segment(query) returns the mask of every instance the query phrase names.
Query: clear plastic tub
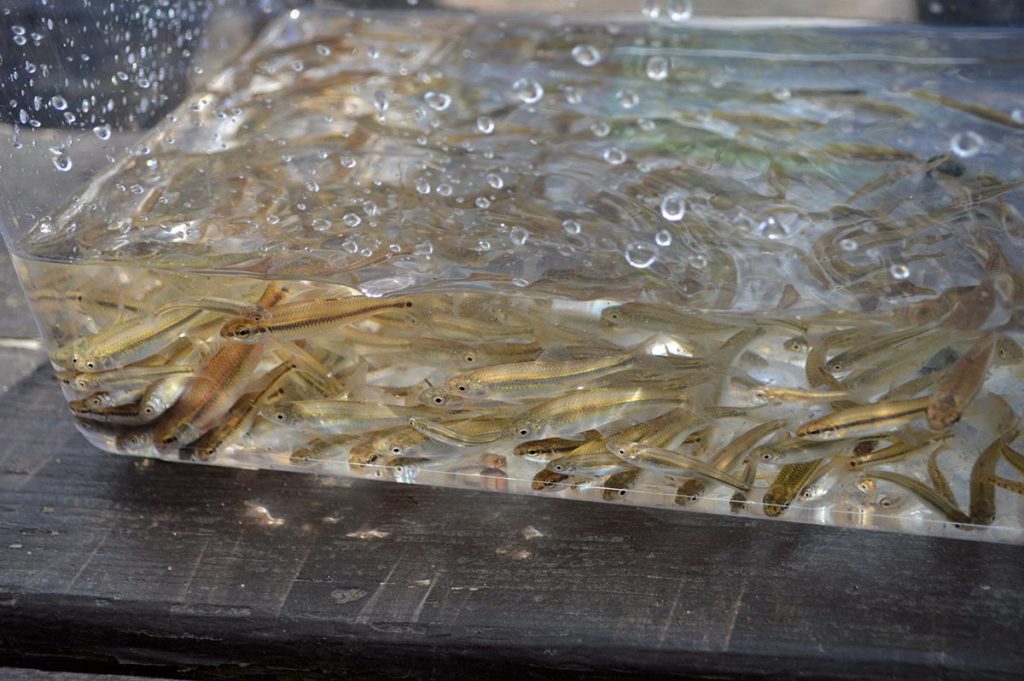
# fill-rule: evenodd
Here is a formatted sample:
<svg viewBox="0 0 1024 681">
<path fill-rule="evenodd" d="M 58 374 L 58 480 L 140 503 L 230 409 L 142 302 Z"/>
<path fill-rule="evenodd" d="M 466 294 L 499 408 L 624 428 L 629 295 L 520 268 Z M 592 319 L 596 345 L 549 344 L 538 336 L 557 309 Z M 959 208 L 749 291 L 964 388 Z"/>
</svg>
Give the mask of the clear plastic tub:
<svg viewBox="0 0 1024 681">
<path fill-rule="evenodd" d="M 296 470 L 1002 541 L 1024 541 L 1023 457 L 1016 440 L 1024 399 L 1021 387 L 1024 104 L 1019 30 L 839 20 L 782 21 L 704 17 L 687 2 L 649 3 L 627 15 L 473 13 L 421 7 L 366 13 L 328 4 L 296 7 L 254 2 L 199 11 L 191 2 L 127 3 L 54 21 L 58 9 L 28 3 L 5 13 L 6 150 L 1 159 L 3 231 L 79 428 L 90 441 L 108 451 L 226 465 Z"/>
</svg>

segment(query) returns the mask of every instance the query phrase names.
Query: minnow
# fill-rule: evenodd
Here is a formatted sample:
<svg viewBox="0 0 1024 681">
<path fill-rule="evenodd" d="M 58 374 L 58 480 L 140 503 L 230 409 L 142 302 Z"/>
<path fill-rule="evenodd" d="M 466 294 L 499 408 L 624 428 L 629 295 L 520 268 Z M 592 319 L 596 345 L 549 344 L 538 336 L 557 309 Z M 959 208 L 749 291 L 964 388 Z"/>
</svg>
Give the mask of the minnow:
<svg viewBox="0 0 1024 681">
<path fill-rule="evenodd" d="M 531 483 L 531 488 L 535 491 L 544 491 L 563 483 L 568 480 L 570 476 L 563 474 L 544 468 L 536 473 Z"/>
<path fill-rule="evenodd" d="M 745 465 L 744 473 L 741 479 L 752 488 L 756 480 L 757 475 L 758 461 L 754 458 L 749 458 Z M 730 499 L 730 512 L 735 513 L 740 513 L 745 509 L 748 498 L 747 492 L 736 491 Z"/>
<path fill-rule="evenodd" d="M 995 352 L 993 359 L 993 366 L 999 366 L 1016 365 L 1024 362 L 1024 348 L 1013 339 L 1006 335 L 1000 335 L 996 341 Z"/>
<path fill-rule="evenodd" d="M 522 443 L 515 446 L 513 450 L 514 455 L 530 461 L 541 463 L 546 463 L 556 457 L 579 448 L 584 443 L 578 440 L 557 437 L 553 437 Z"/>
<path fill-rule="evenodd" d="M 934 450 L 929 457 L 928 467 L 928 471 L 934 490 L 952 504 L 957 505 L 956 499 L 948 480 L 939 467 L 938 462 L 938 457 L 941 452 L 945 451 L 945 446 L 940 446 Z"/>
<path fill-rule="evenodd" d="M 732 330 L 737 325 L 714 322 L 702 316 L 682 313 L 670 308 L 648 303 L 626 303 L 606 308 L 601 313 L 601 325 L 607 327 L 637 327 L 645 329 L 658 329 L 673 328 L 693 332 L 718 332 Z"/>
<path fill-rule="evenodd" d="M 677 391 L 640 388 L 596 388 L 577 391 L 534 407 L 515 419 L 502 433 L 501 437 L 507 439 L 525 439 L 556 435 L 570 435 L 592 429 L 638 412 L 659 408 L 666 410 L 686 404 L 688 399 Z"/>
<path fill-rule="evenodd" d="M 564 475 L 590 477 L 601 477 L 611 475 L 632 468 L 630 464 L 604 450 L 599 450 L 581 454 L 571 454 L 553 459 L 547 464 L 547 469 Z"/>
<path fill-rule="evenodd" d="M 192 375 L 175 375 L 160 379 L 147 388 L 139 401 L 139 416 L 149 419 L 155 418 L 169 409 L 181 396 L 187 388 L 192 379 Z"/>
<path fill-rule="evenodd" d="M 857 346 L 828 359 L 826 363 L 827 370 L 833 374 L 842 373 L 848 371 L 852 365 L 875 355 L 889 350 L 909 341 L 922 334 L 927 329 L 921 328 L 911 328 L 873 337 Z"/>
<path fill-rule="evenodd" d="M 750 485 L 704 461 L 680 452 L 654 447 L 650 447 L 637 443 L 631 443 L 618 448 L 614 453 L 628 463 L 638 467 L 673 476 L 686 475 L 698 475 L 745 492 L 750 490 Z"/>
<path fill-rule="evenodd" d="M 975 524 L 988 525 L 994 521 L 996 513 L 995 496 L 995 490 L 990 478 L 995 474 L 995 470 L 1003 449 L 1005 434 L 1002 434 L 989 444 L 976 459 L 971 471 L 969 486 L 970 492 L 969 511 L 970 521 Z"/>
<path fill-rule="evenodd" d="M 243 343 L 263 343 L 270 337 L 282 340 L 304 339 L 317 332 L 344 324 L 348 324 L 386 312 L 414 307 L 413 301 L 407 298 L 369 298 L 354 296 L 350 297 L 284 303 L 273 308 L 269 319 L 259 314 L 239 317 L 229 321 L 221 328 L 220 336 Z"/>
<path fill-rule="evenodd" d="M 325 439 L 319 439 L 313 440 L 302 446 L 294 448 L 289 457 L 289 462 L 295 464 L 312 463 L 343 456 L 349 449 L 356 437 L 348 435 L 341 435 Z"/>
<path fill-rule="evenodd" d="M 443 406 L 452 398 L 461 402 L 494 401 L 503 402 L 548 397 L 573 389 L 591 380 L 619 372 L 633 365 L 634 358 L 627 353 L 594 359 L 559 361 L 536 361 L 490 366 L 458 374 L 448 379 L 441 390 L 434 390 L 421 397 L 421 401 Z"/>
<path fill-rule="evenodd" d="M 263 353 L 263 345 L 228 344 L 215 353 L 171 408 L 162 414 L 158 421 L 154 436 L 157 446 L 167 448 L 188 444 L 216 425 L 243 391 L 258 365 Z"/>
<path fill-rule="evenodd" d="M 992 475 L 986 480 L 990 483 L 1000 488 L 1013 492 L 1017 494 L 1024 495 L 1024 481 L 1005 478 L 997 475 Z"/>
<path fill-rule="evenodd" d="M 324 400 L 302 400 L 275 405 L 267 411 L 267 416 L 272 422 L 297 428 L 307 428 L 327 433 L 338 434 L 361 432 L 405 424 L 411 417 L 422 414 L 422 410 L 410 407 L 335 399 Z"/>
<path fill-rule="evenodd" d="M 855 438 L 893 432 L 909 422 L 924 417 L 931 398 L 925 397 L 911 400 L 885 402 L 851 407 L 832 412 L 826 416 L 806 423 L 798 427 L 795 432 L 796 437 L 819 441 Z"/>
<path fill-rule="evenodd" d="M 889 471 L 873 471 L 869 477 L 887 481 L 900 486 L 912 493 L 925 503 L 937 510 L 952 522 L 961 523 L 970 523 L 972 519 L 947 498 L 919 480 L 897 473 Z"/>
<path fill-rule="evenodd" d="M 740 458 L 749 452 L 762 440 L 786 425 L 785 421 L 779 420 L 774 420 L 759 424 L 738 435 L 711 456 L 708 461 L 712 466 L 726 473 L 730 472 Z M 677 498 L 681 494 L 685 497 L 700 497 L 706 492 L 707 484 L 703 479 L 695 478 L 681 485 L 677 491 Z"/>
<path fill-rule="evenodd" d="M 68 402 L 69 409 L 78 417 L 104 423 L 134 426 L 145 424 L 150 420 L 139 416 L 139 406 L 137 402 L 122 405 L 97 408 L 92 408 L 83 400 L 75 400 Z"/>
<path fill-rule="evenodd" d="M 800 492 L 809 484 L 826 459 L 821 458 L 809 461 L 784 465 L 764 495 L 762 501 L 765 515 L 769 517 L 777 517 L 785 511 Z"/>
<path fill-rule="evenodd" d="M 193 323 L 206 313 L 200 310 L 179 310 L 156 315 L 148 315 L 143 318 L 133 318 L 111 326 L 92 336 L 75 341 L 70 348 L 70 363 L 79 371 L 88 373 L 106 371 L 135 362 L 158 352 L 172 343 Z"/>
<path fill-rule="evenodd" d="M 903 460 L 940 440 L 948 439 L 954 435 L 950 430 L 935 434 L 931 434 L 921 441 L 898 441 L 882 449 L 852 456 L 846 462 L 848 469 L 857 470 L 870 466 L 895 463 Z"/>
<path fill-rule="evenodd" d="M 81 392 L 93 392 L 102 390 L 113 391 L 125 391 L 141 388 L 146 388 L 156 381 L 169 376 L 184 375 L 191 375 L 194 371 L 193 367 L 185 365 L 167 365 L 163 366 L 132 366 L 97 373 L 60 372 L 58 376 L 62 382 Z"/>
<path fill-rule="evenodd" d="M 761 385 L 750 390 L 756 399 L 768 402 L 799 401 L 824 401 L 848 397 L 850 391 L 842 390 L 811 390 L 781 386 Z"/>
<path fill-rule="evenodd" d="M 205 433 L 194 442 L 183 448 L 182 452 L 199 461 L 209 461 L 249 430 L 263 405 L 284 393 L 284 388 L 280 385 L 297 366 L 291 362 L 285 362 L 270 371 L 263 377 L 264 385 L 261 389 L 248 392 L 240 396 L 223 418 L 215 427 Z"/>
<path fill-rule="evenodd" d="M 508 419 L 495 419 L 477 418 L 452 421 L 442 424 L 421 419 L 411 418 L 408 423 L 412 429 L 426 438 L 430 445 L 423 443 L 421 447 L 427 447 L 433 451 L 440 445 L 447 447 L 464 447 L 479 443 L 482 439 L 490 442 L 508 423 Z M 410 454 L 410 450 L 406 447 L 404 454 Z"/>
<path fill-rule="evenodd" d="M 625 497 L 634 486 L 642 470 L 634 467 L 623 470 L 613 474 L 606 479 L 602 484 L 602 498 L 606 501 L 611 501 Z"/>
<path fill-rule="evenodd" d="M 975 342 L 959 359 L 940 376 L 927 406 L 927 420 L 930 427 L 936 430 L 946 428 L 959 421 L 963 412 L 980 390 L 986 378 L 995 349 L 996 337 L 991 334 L 987 334 Z"/>
</svg>

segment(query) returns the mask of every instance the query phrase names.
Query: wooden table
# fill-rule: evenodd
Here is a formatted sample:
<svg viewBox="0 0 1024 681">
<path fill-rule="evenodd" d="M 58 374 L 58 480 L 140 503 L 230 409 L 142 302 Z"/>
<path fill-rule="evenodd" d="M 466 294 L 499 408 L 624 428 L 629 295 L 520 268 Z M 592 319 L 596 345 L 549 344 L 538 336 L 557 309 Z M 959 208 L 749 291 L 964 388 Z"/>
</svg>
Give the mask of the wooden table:
<svg viewBox="0 0 1024 681">
<path fill-rule="evenodd" d="M 47 366 L 22 376 L 0 399 L 0 665 L 195 678 L 338 678 L 342 676 L 421 678 L 641 677 L 756 678 L 1011 678 L 1024 672 L 1024 550 L 1018 547 L 619 507 L 608 505 L 159 462 L 110 455 L 91 449 L 73 429 Z"/>
</svg>

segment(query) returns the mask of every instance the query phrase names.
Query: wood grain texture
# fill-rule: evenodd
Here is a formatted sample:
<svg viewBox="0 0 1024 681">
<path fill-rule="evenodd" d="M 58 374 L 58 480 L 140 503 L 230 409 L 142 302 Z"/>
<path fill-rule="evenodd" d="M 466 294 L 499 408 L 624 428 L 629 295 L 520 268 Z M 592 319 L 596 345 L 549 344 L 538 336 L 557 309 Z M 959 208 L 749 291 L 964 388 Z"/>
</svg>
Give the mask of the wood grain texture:
<svg viewBox="0 0 1024 681">
<path fill-rule="evenodd" d="M 395 678 L 606 677 L 789 678 L 827 675 L 837 678 L 1015 678 L 1024 668 L 1020 632 L 1024 619 L 1024 550 L 1018 547 L 563 501 L 148 461 L 104 454 L 90 448 L 66 419 L 55 382 L 43 366 L 0 400 L 0 664 L 73 669 L 125 669 L 192 678 L 252 677 L 335 678 L 342 674 Z M 527 539 L 528 526 L 544 535 Z"/>
</svg>

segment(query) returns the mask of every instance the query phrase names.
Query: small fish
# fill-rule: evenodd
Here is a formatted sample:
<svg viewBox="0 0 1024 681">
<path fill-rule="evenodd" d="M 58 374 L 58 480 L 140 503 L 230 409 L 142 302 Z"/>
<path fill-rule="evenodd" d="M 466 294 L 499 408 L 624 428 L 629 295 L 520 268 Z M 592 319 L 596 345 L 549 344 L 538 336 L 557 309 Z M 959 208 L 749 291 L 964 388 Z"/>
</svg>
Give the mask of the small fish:
<svg viewBox="0 0 1024 681">
<path fill-rule="evenodd" d="M 160 416 L 154 434 L 157 447 L 176 448 L 190 443 L 215 426 L 228 411 L 246 387 L 262 357 L 263 345 L 228 344 L 215 353 L 194 379 L 174 405 Z"/>
<path fill-rule="evenodd" d="M 567 481 L 570 476 L 544 468 L 537 472 L 532 480 L 531 487 L 534 491 L 541 491 L 548 490 Z"/>
<path fill-rule="evenodd" d="M 356 433 L 407 424 L 410 418 L 422 414 L 421 410 L 416 408 L 336 399 L 303 400 L 274 405 L 268 409 L 266 415 L 273 422 L 295 428 L 305 428 L 331 434 L 343 434 Z"/>
<path fill-rule="evenodd" d="M 885 334 L 876 335 L 867 339 L 859 345 L 829 359 L 826 364 L 827 370 L 833 374 L 846 372 L 855 364 L 875 355 L 889 350 L 909 341 L 922 334 L 927 328 L 909 328 Z"/>
<path fill-rule="evenodd" d="M 101 391 L 92 393 L 82 400 L 87 407 L 95 410 L 110 407 L 114 407 L 132 403 L 138 403 L 143 393 L 143 388 L 135 388 L 127 390 Z"/>
<path fill-rule="evenodd" d="M 222 337 L 244 343 L 263 343 L 270 337 L 281 340 L 305 339 L 311 335 L 340 325 L 349 324 L 389 311 L 413 308 L 414 302 L 407 298 L 367 298 L 359 296 L 285 303 L 274 307 L 269 318 L 264 318 L 260 313 L 239 317 L 227 322 L 219 332 Z"/>
<path fill-rule="evenodd" d="M 420 398 L 422 403 L 446 406 L 452 400 L 457 400 L 460 404 L 491 401 L 505 402 L 548 397 L 562 393 L 577 387 L 591 380 L 627 369 L 633 364 L 633 357 L 627 353 L 594 359 L 559 361 L 534 361 L 485 367 L 453 376 L 447 380 L 442 388 L 429 391 Z"/>
<path fill-rule="evenodd" d="M 189 374 L 167 376 L 152 384 L 147 388 L 139 401 L 140 416 L 149 419 L 155 418 L 169 409 L 181 396 L 187 388 L 192 378 Z"/>
<path fill-rule="evenodd" d="M 133 363 L 158 352 L 172 343 L 206 312 L 195 310 L 176 310 L 157 315 L 147 315 L 142 318 L 136 317 L 111 326 L 94 335 L 76 341 L 70 347 L 70 362 L 78 371 L 89 373 L 107 371 Z"/>
<path fill-rule="evenodd" d="M 104 423 L 137 426 L 146 424 L 149 420 L 139 416 L 139 406 L 137 402 L 122 405 L 98 408 L 93 408 L 87 404 L 85 400 L 73 400 L 67 403 L 74 415 L 80 418 Z"/>
<path fill-rule="evenodd" d="M 994 485 L 989 481 L 994 474 L 1004 446 L 1006 435 L 1000 435 L 985 448 L 975 461 L 971 471 L 969 486 L 970 491 L 969 514 L 971 522 L 980 525 L 989 525 L 995 520 L 996 512 Z"/>
<path fill-rule="evenodd" d="M 648 329 L 676 329 L 693 333 L 728 331 L 734 329 L 736 325 L 712 321 L 703 316 L 682 313 L 670 307 L 647 303 L 627 303 L 606 308 L 601 313 L 601 326 L 616 328 L 622 327 Z"/>
<path fill-rule="evenodd" d="M 579 448 L 583 443 L 579 440 L 556 437 L 552 437 L 523 443 L 515 446 L 512 454 L 530 461 L 546 464 L 554 458 Z"/>
<path fill-rule="evenodd" d="M 295 448 L 289 456 L 289 462 L 295 464 L 308 464 L 335 458 L 339 458 L 345 455 L 356 438 L 348 435 L 341 435 L 323 439 L 313 440 L 302 446 Z"/>
<path fill-rule="evenodd" d="M 933 487 L 937 492 L 955 506 L 957 505 L 956 499 L 948 480 L 939 467 L 938 462 L 938 455 L 947 449 L 943 446 L 940 446 L 933 451 L 929 458 L 928 471 Z"/>
<path fill-rule="evenodd" d="M 1015 468 L 1023 474 L 1024 474 L 1024 455 L 1011 448 L 1008 444 L 1004 443 L 1001 448 L 1001 452 L 1004 458 Z"/>
<path fill-rule="evenodd" d="M 641 472 L 641 468 L 628 468 L 612 475 L 607 478 L 602 485 L 602 498 L 606 501 L 613 501 L 625 497 L 635 484 Z"/>
<path fill-rule="evenodd" d="M 485 444 L 495 441 L 502 431 L 508 425 L 508 419 L 474 418 L 448 422 L 444 424 L 417 418 L 410 418 L 409 423 L 412 428 L 428 438 L 430 442 L 449 447 L 464 447 L 476 444 Z"/>
<path fill-rule="evenodd" d="M 1024 481 L 1020 480 L 1014 480 L 995 475 L 993 475 L 988 478 L 988 482 L 998 487 L 1015 493 L 1020 495 L 1024 495 Z"/>
<path fill-rule="evenodd" d="M 934 434 L 930 434 L 916 441 L 912 437 L 907 441 L 898 441 L 885 448 L 861 454 L 856 454 L 847 460 L 847 466 L 852 470 L 859 470 L 869 466 L 894 463 L 902 461 L 915 454 L 937 441 L 947 439 L 954 435 L 950 430 Z"/>
<path fill-rule="evenodd" d="M 752 396 L 760 401 L 769 402 L 802 401 L 825 401 L 848 397 L 850 392 L 843 390 L 809 390 L 782 386 L 762 385 L 751 389 Z"/>
<path fill-rule="evenodd" d="M 741 479 L 752 488 L 756 480 L 757 474 L 758 463 L 757 459 L 752 457 L 747 460 L 745 466 L 743 475 Z M 741 513 L 745 508 L 747 503 L 748 497 L 746 492 L 736 491 L 730 499 L 730 512 L 735 513 Z"/>
<path fill-rule="evenodd" d="M 698 475 L 745 492 L 750 491 L 750 485 L 704 461 L 680 452 L 654 447 L 650 447 L 637 443 L 630 443 L 617 449 L 614 453 L 626 462 L 638 467 L 667 475 L 678 476 Z"/>
<path fill-rule="evenodd" d="M 980 390 L 987 376 L 989 367 L 995 350 L 996 338 L 993 334 L 987 334 L 980 339 L 940 376 L 927 406 L 927 420 L 930 427 L 937 430 L 947 428 L 959 420 L 963 412 Z"/>
<path fill-rule="evenodd" d="M 59 377 L 62 382 L 80 392 L 93 392 L 102 390 L 125 391 L 147 387 L 157 380 L 171 376 L 184 375 L 191 375 L 194 371 L 193 367 L 185 365 L 167 365 L 163 366 L 132 366 L 108 371 L 91 373 L 79 372 L 60 372 Z"/>
<path fill-rule="evenodd" d="M 548 470 L 569 476 L 581 476 L 591 478 L 612 475 L 633 468 L 622 459 L 606 451 L 602 450 L 581 454 L 572 453 L 552 459 L 546 466 Z"/>
<path fill-rule="evenodd" d="M 762 440 L 786 425 L 785 421 L 779 419 L 759 424 L 738 435 L 711 456 L 708 462 L 714 467 L 728 474 L 738 461 L 758 444 Z M 705 495 L 708 484 L 702 479 L 695 478 L 686 482 L 677 489 L 677 504 L 680 497 L 693 499 Z"/>
<path fill-rule="evenodd" d="M 884 402 L 846 408 L 831 413 L 826 416 L 806 423 L 798 427 L 795 432 L 796 437 L 818 441 L 855 438 L 876 435 L 895 431 L 907 423 L 924 416 L 930 399 L 926 397 L 912 400 Z"/>
<path fill-rule="evenodd" d="M 784 465 L 766 492 L 762 501 L 765 515 L 769 517 L 777 517 L 785 511 L 796 497 L 812 480 L 815 474 L 823 464 L 826 459 L 817 459 L 806 462 L 794 463 Z"/>
<path fill-rule="evenodd" d="M 993 362 L 993 366 L 999 366 L 1017 365 L 1024 362 L 1024 348 L 1013 339 L 1004 334 L 997 337 Z"/>
<path fill-rule="evenodd" d="M 669 390 L 641 388 L 599 388 L 576 391 L 534 407 L 512 421 L 501 434 L 501 438 L 522 440 L 548 436 L 571 435 L 589 430 L 628 416 L 653 409 L 667 410 L 685 405 L 687 401 L 683 394 Z"/>
<path fill-rule="evenodd" d="M 928 505 L 936 509 L 952 522 L 959 523 L 969 523 L 972 519 L 947 498 L 919 480 L 897 473 L 889 471 L 872 471 L 871 477 L 896 484 L 908 490 Z"/>
</svg>

